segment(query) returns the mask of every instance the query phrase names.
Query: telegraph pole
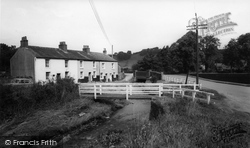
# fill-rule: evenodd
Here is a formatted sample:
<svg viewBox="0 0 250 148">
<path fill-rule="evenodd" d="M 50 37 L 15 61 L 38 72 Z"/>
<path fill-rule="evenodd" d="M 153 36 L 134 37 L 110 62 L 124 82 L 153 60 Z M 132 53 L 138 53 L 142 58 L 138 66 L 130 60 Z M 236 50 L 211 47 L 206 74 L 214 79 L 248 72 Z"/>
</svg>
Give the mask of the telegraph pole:
<svg viewBox="0 0 250 148">
<path fill-rule="evenodd" d="M 194 18 L 190 20 L 195 20 L 195 24 L 187 26 L 188 27 L 192 27 L 187 29 L 188 30 L 196 30 L 196 44 L 195 48 L 196 52 L 196 84 L 199 84 L 199 54 L 198 39 L 198 29 L 207 29 L 207 24 L 200 24 L 199 26 L 198 21 L 197 15 L 195 12 L 195 18 Z M 201 27 L 202 26 L 204 27 Z"/>
<path fill-rule="evenodd" d="M 112 46 L 112 59 L 113 57 L 113 44 Z"/>
</svg>

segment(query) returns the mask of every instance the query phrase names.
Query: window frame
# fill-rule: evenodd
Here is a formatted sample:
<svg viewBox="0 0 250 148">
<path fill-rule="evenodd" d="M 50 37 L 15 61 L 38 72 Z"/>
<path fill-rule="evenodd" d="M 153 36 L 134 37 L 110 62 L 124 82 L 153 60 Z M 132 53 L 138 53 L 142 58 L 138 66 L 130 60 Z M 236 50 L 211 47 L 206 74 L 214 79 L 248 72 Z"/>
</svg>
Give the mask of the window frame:
<svg viewBox="0 0 250 148">
<path fill-rule="evenodd" d="M 80 66 L 79 64 L 80 68 L 84 68 L 84 61 L 80 60 Z"/>
<path fill-rule="evenodd" d="M 83 79 L 84 77 L 84 72 L 82 71 L 80 71 L 80 79 Z"/>
<path fill-rule="evenodd" d="M 69 61 L 70 60 L 65 60 L 65 68 L 68 68 L 69 63 L 68 65 Z"/>
<path fill-rule="evenodd" d="M 93 68 L 96 68 L 96 63 L 97 62 L 93 61 Z"/>
<path fill-rule="evenodd" d="M 102 65 L 102 69 L 105 69 L 105 63 L 103 61 Z"/>
<path fill-rule="evenodd" d="M 103 73 L 100 73 L 100 79 L 103 79 Z"/>
<path fill-rule="evenodd" d="M 49 69 L 50 65 L 50 59 L 45 59 L 45 67 L 48 67 Z"/>
<path fill-rule="evenodd" d="M 47 80 L 51 79 L 49 78 L 50 76 L 50 72 L 45 72 L 46 81 Z M 48 75 L 47 76 L 47 74 L 48 74 Z"/>
</svg>

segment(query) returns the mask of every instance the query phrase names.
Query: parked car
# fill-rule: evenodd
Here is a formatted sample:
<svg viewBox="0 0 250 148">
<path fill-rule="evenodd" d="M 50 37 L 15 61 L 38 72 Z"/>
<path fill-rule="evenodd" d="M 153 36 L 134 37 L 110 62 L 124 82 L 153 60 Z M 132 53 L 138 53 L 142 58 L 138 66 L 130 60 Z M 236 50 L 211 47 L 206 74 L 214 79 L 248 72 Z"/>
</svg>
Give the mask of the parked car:
<svg viewBox="0 0 250 148">
<path fill-rule="evenodd" d="M 29 85 L 33 84 L 33 80 L 29 78 L 15 78 L 13 79 L 12 79 L 10 83 L 7 83 L 7 85 Z"/>
</svg>

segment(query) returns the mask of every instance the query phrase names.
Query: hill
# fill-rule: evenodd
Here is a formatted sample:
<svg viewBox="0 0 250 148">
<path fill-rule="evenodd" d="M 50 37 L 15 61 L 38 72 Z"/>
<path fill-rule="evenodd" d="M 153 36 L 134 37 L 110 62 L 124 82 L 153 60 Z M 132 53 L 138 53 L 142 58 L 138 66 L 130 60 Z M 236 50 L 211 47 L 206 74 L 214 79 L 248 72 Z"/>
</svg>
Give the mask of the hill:
<svg viewBox="0 0 250 148">
<path fill-rule="evenodd" d="M 131 54 L 130 58 L 126 60 L 120 60 L 116 57 L 118 57 L 117 55 L 113 57 L 118 60 L 119 65 L 123 68 L 133 69 L 132 68 L 132 66 L 138 62 L 140 60 L 142 60 L 145 55 L 150 54 L 155 54 L 159 52 L 161 50 L 157 47 L 153 47 L 155 48 L 142 49 L 141 51 Z M 119 51 L 118 55 L 120 53 Z"/>
<path fill-rule="evenodd" d="M 130 58 L 131 59 L 120 61 L 118 61 L 119 65 L 123 68 L 133 69 L 132 68 L 132 66 L 138 62 L 138 61 L 143 59 L 144 56 L 143 56 L 138 53 L 134 53 L 136 54 L 132 54 Z"/>
</svg>

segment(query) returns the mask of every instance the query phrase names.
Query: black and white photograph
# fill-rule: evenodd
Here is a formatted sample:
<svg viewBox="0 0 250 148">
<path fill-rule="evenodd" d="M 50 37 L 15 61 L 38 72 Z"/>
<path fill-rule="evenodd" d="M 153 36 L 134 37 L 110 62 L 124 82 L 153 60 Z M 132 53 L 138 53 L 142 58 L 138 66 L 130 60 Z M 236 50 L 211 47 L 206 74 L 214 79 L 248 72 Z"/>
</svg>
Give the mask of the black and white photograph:
<svg viewBox="0 0 250 148">
<path fill-rule="evenodd" d="M 250 6 L 250 0 L 117 0 L 0 0 L 0 148 L 17 148 L 21 147 L 38 148 L 250 148 Z"/>
</svg>

